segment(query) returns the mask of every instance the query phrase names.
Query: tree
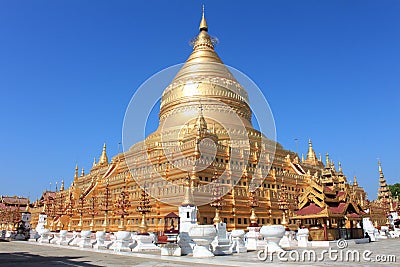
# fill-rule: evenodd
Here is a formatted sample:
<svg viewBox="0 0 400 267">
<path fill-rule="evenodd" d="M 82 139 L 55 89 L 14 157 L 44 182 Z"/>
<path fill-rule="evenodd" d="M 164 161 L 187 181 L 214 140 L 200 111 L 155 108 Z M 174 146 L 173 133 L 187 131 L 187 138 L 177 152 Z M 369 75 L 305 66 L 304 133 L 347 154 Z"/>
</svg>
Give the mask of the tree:
<svg viewBox="0 0 400 267">
<path fill-rule="evenodd" d="M 400 197 L 400 183 L 396 183 L 392 185 L 389 185 L 389 188 L 393 197 Z"/>
</svg>

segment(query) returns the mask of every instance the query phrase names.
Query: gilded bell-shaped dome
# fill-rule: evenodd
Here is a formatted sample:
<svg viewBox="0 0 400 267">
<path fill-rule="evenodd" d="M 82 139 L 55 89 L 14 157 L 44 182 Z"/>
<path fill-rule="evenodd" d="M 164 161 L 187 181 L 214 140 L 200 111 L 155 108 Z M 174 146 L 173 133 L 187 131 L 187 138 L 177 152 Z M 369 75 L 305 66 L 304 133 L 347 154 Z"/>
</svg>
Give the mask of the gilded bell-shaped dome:
<svg viewBox="0 0 400 267">
<path fill-rule="evenodd" d="M 253 128 L 251 122 L 251 112 L 247 92 L 238 82 L 216 53 L 214 49 L 215 41 L 208 33 L 208 27 L 203 13 L 199 34 L 193 41 L 193 51 L 171 83 L 164 91 L 162 95 L 159 117 L 160 117 L 160 127 L 172 129 L 181 127 L 186 124 L 197 115 L 199 106 L 203 107 L 204 117 L 210 125 L 217 122 L 217 125 L 224 125 L 224 129 L 237 126 L 243 128 Z M 234 114 L 234 120 L 229 114 Z M 167 120 L 167 124 L 162 124 Z"/>
</svg>

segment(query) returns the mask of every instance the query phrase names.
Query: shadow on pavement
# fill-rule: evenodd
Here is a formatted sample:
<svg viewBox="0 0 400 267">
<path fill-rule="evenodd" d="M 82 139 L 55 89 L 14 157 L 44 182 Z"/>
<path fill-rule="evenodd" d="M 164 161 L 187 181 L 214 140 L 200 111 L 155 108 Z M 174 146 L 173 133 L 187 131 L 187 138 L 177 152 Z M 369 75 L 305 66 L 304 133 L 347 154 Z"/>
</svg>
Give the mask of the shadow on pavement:
<svg viewBox="0 0 400 267">
<path fill-rule="evenodd" d="M 27 266 L 31 267 L 40 266 L 40 267 L 47 266 L 55 267 L 62 266 L 77 266 L 92 267 L 100 265 L 95 265 L 81 260 L 77 261 L 72 261 L 75 259 L 79 259 L 84 258 L 78 256 L 74 257 L 68 256 L 60 256 L 58 257 L 54 256 L 50 256 L 46 257 L 46 256 L 37 255 L 26 252 L 17 252 L 13 253 L 0 253 L 0 262 L 2 267 L 15 266 Z"/>
</svg>

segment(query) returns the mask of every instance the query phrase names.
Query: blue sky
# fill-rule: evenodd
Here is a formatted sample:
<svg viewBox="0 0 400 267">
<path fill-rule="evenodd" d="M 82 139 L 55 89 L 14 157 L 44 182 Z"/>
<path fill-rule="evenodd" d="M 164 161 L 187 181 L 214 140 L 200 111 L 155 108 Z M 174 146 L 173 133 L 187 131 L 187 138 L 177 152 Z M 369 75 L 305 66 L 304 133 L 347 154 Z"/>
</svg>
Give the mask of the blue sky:
<svg viewBox="0 0 400 267">
<path fill-rule="evenodd" d="M 136 89 L 153 74 L 169 66 L 183 62 L 191 52 L 190 39 L 197 35 L 202 3 L 206 4 L 206 14 L 210 34 L 219 38 L 219 45 L 215 48 L 225 63 L 242 71 L 258 84 L 267 98 L 275 117 L 278 141 L 286 147 L 295 151 L 297 137 L 299 153 L 306 152 L 308 139 L 312 138 L 317 154 L 329 152 L 335 162 L 341 161 L 343 168 L 349 179 L 357 175 L 359 184 L 365 188 L 370 198 L 375 199 L 378 185 L 377 157 L 381 159 L 388 183 L 399 182 L 400 170 L 398 155 L 399 148 L 400 84 L 400 1 L 395 1 L 192 1 L 89 1 L 85 0 L 51 1 L 4 1 L 0 2 L 0 140 L 1 194 L 23 195 L 35 198 L 52 183 L 65 179 L 67 187 L 71 183 L 76 163 L 89 170 L 94 157 L 99 157 L 103 142 L 107 142 L 109 156 L 117 154 L 125 110 Z"/>
</svg>

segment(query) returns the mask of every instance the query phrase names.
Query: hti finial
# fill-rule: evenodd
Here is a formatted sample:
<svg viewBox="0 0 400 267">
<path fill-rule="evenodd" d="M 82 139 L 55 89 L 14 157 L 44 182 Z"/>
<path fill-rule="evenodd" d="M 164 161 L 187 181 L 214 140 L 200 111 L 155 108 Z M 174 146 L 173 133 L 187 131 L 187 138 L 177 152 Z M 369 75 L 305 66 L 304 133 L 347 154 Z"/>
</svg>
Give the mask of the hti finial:
<svg viewBox="0 0 400 267">
<path fill-rule="evenodd" d="M 382 172 L 382 168 L 380 159 L 378 159 L 378 166 L 379 172 Z"/>
<path fill-rule="evenodd" d="M 202 9 L 202 18 L 200 24 L 199 30 L 202 31 L 202 30 L 207 31 L 208 31 L 208 27 L 205 19 L 205 9 L 203 4 Z"/>
</svg>

